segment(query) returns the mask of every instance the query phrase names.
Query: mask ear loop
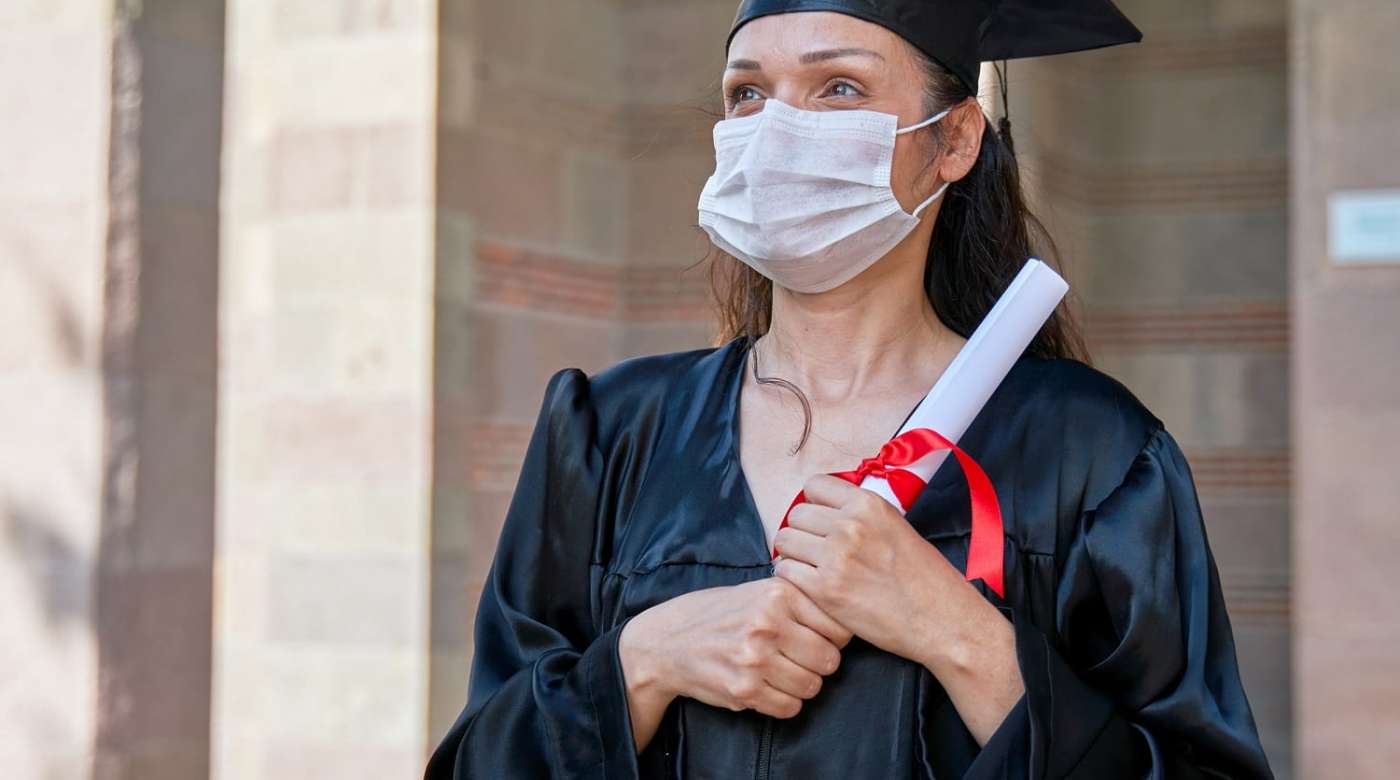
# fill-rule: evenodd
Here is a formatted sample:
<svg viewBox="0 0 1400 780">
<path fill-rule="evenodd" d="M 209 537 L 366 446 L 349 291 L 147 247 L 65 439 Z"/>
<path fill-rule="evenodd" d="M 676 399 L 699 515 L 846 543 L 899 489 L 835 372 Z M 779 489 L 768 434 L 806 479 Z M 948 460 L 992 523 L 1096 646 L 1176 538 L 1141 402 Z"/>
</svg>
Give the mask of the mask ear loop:
<svg viewBox="0 0 1400 780">
<path fill-rule="evenodd" d="M 936 123 L 951 113 L 956 106 L 953 106 L 921 122 L 903 129 L 897 129 L 895 133 L 897 135 L 908 133 Z"/>
<path fill-rule="evenodd" d="M 925 209 L 940 198 L 952 182 L 945 182 L 930 198 L 925 201 L 911 213 L 917 219 Z"/>
<path fill-rule="evenodd" d="M 912 132 L 931 125 L 939 121 L 951 113 L 956 106 L 952 106 L 937 114 L 921 122 L 906 128 L 896 130 L 896 135 Z M 912 217 L 919 218 L 922 212 L 944 194 L 951 182 L 945 182 L 935 193 L 912 212 Z"/>
</svg>

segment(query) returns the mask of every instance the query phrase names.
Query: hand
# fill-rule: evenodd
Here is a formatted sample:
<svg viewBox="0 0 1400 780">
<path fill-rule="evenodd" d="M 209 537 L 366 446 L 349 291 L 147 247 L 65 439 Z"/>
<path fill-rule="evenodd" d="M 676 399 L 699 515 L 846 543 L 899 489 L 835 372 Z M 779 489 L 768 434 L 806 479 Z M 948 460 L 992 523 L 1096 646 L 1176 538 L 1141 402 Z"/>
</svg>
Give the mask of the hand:
<svg viewBox="0 0 1400 780">
<path fill-rule="evenodd" d="M 836 477 L 823 474 L 812 477 L 803 487 L 807 502 L 793 507 L 786 526 L 775 536 L 775 545 L 782 557 L 774 567 L 777 577 L 794 583 L 829 615 L 875 646 L 922 664 L 939 679 L 977 743 L 983 746 L 1024 692 L 1012 626 L 973 586 L 882 497 Z"/>
<path fill-rule="evenodd" d="M 751 709 L 780 718 L 791 718 L 800 712 L 802 701 L 814 697 L 821 688 L 822 678 L 839 667 L 840 653 L 852 634 L 789 582 L 771 577 L 740 585 L 710 588 L 684 594 L 640 613 L 631 620 L 620 638 L 625 667 L 628 659 L 663 692 L 666 702 L 675 696 L 686 696 L 735 711 Z"/>
<path fill-rule="evenodd" d="M 958 628 L 934 613 L 936 609 L 945 617 L 979 606 L 994 610 L 941 554 L 911 527 L 905 518 L 879 495 L 833 476 L 820 473 L 807 481 L 803 489 L 807 501 L 792 508 L 787 523 L 775 536 L 775 547 L 782 557 L 775 566 L 776 576 L 794 584 L 843 625 L 878 648 L 935 667 L 939 651 L 951 656 L 960 650 Z M 964 605 L 962 610 L 940 610 L 955 603 Z"/>
</svg>

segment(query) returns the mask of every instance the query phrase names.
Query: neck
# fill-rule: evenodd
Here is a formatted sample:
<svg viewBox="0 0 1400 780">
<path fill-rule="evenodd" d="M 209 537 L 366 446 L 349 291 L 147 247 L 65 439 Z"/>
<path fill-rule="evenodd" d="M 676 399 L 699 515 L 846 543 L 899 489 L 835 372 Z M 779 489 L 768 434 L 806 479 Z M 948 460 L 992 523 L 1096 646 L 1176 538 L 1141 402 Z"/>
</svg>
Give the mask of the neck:
<svg viewBox="0 0 1400 780">
<path fill-rule="evenodd" d="M 887 256 L 857 277 L 831 291 L 813 294 L 796 293 L 774 286 L 771 327 L 759 343 L 764 375 L 781 376 L 802 386 L 815 405 L 833 405 L 907 390 L 912 379 L 926 390 L 965 341 L 940 322 L 923 289 L 923 258 Z"/>
</svg>

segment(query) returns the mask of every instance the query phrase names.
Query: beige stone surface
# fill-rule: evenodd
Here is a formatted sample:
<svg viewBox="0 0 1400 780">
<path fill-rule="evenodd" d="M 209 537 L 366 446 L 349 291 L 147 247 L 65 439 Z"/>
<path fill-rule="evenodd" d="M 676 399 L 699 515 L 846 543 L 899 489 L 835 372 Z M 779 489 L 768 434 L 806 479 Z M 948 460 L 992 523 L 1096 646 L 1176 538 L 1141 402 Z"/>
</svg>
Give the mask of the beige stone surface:
<svg viewBox="0 0 1400 780">
<path fill-rule="evenodd" d="M 103 447 L 102 380 L 100 359 L 102 286 L 106 221 L 110 15 L 107 3 L 77 1 L 4 3 L 0 11 L 0 186 L 0 432 L 0 640 L 7 661 L 0 670 L 0 776 L 19 778 L 82 777 L 91 767 L 97 732 L 96 698 L 99 649 L 93 593 L 98 555 Z"/>
<path fill-rule="evenodd" d="M 435 4 L 430 2 L 268 3 L 243 0 L 228 3 L 230 26 L 223 228 L 218 532 L 212 770 L 216 778 L 298 778 L 330 771 L 340 778 L 420 775 L 427 742 L 428 617 L 433 339 Z"/>
<path fill-rule="evenodd" d="M 1011 65 L 1012 122 L 1022 162 L 1038 208 L 1058 240 L 1073 291 L 1082 304 L 1096 365 L 1125 384 L 1160 418 L 1184 448 L 1203 502 L 1203 512 L 1236 632 L 1241 668 L 1262 738 L 1278 778 L 1294 777 L 1290 634 L 1293 584 L 1289 501 L 1293 450 L 1288 249 L 1289 88 L 1286 4 L 1275 0 L 1192 0 L 1182 3 L 1125 0 L 1119 4 L 1144 32 L 1143 44 Z"/>
<path fill-rule="evenodd" d="M 413 777 L 465 701 L 475 609 L 548 376 L 564 366 L 595 372 L 627 356 L 699 347 L 713 340 L 694 202 L 712 164 L 709 133 L 733 0 L 286 0 L 145 0 L 137 38 L 123 40 L 111 4 L 82 0 L 0 1 L 0 328 L 0 644 L 17 662 L 0 671 L 0 777 L 194 778 Z M 1399 548 L 1389 443 L 1400 434 L 1395 267 L 1333 267 L 1326 256 L 1326 197 L 1338 189 L 1396 187 L 1400 59 L 1388 53 L 1400 16 L 1392 0 L 1121 0 L 1149 37 L 1143 45 L 1012 65 L 1013 121 L 1030 190 L 1058 238 L 1099 366 L 1134 390 L 1183 444 L 1195 475 L 1261 734 L 1279 777 L 1388 777 L 1400 617 L 1382 595 Z M 222 90 L 223 111 L 191 110 Z"/>
<path fill-rule="evenodd" d="M 1390 41 L 1400 24 L 1400 7 L 1384 0 L 1296 1 L 1292 5 L 1294 84 L 1292 298 L 1295 310 L 1294 420 L 1297 431 L 1294 545 L 1297 569 L 1294 678 L 1298 693 L 1298 759 L 1304 777 L 1386 777 L 1400 755 L 1393 736 L 1400 731 L 1400 657 L 1393 651 L 1400 638 L 1400 605 L 1387 595 L 1400 547 L 1399 498 L 1391 443 L 1400 433 L 1400 390 L 1396 389 L 1400 350 L 1395 334 L 1400 322 L 1400 265 L 1336 267 L 1327 255 L 1327 199 L 1336 191 L 1400 185 L 1395 163 L 1400 140 L 1400 59 Z"/>
</svg>

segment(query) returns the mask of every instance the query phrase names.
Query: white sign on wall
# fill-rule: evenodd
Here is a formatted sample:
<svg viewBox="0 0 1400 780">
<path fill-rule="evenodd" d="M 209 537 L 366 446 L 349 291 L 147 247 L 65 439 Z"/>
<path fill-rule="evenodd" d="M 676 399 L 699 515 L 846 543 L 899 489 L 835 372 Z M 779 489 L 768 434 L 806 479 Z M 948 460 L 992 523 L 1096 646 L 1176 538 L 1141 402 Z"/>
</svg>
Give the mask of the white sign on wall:
<svg viewBox="0 0 1400 780">
<path fill-rule="evenodd" d="M 1347 191 L 1334 193 L 1329 199 L 1329 253 L 1334 263 L 1342 264 L 1359 263 L 1400 263 L 1400 190 L 1374 190 L 1370 191 Z"/>
</svg>

